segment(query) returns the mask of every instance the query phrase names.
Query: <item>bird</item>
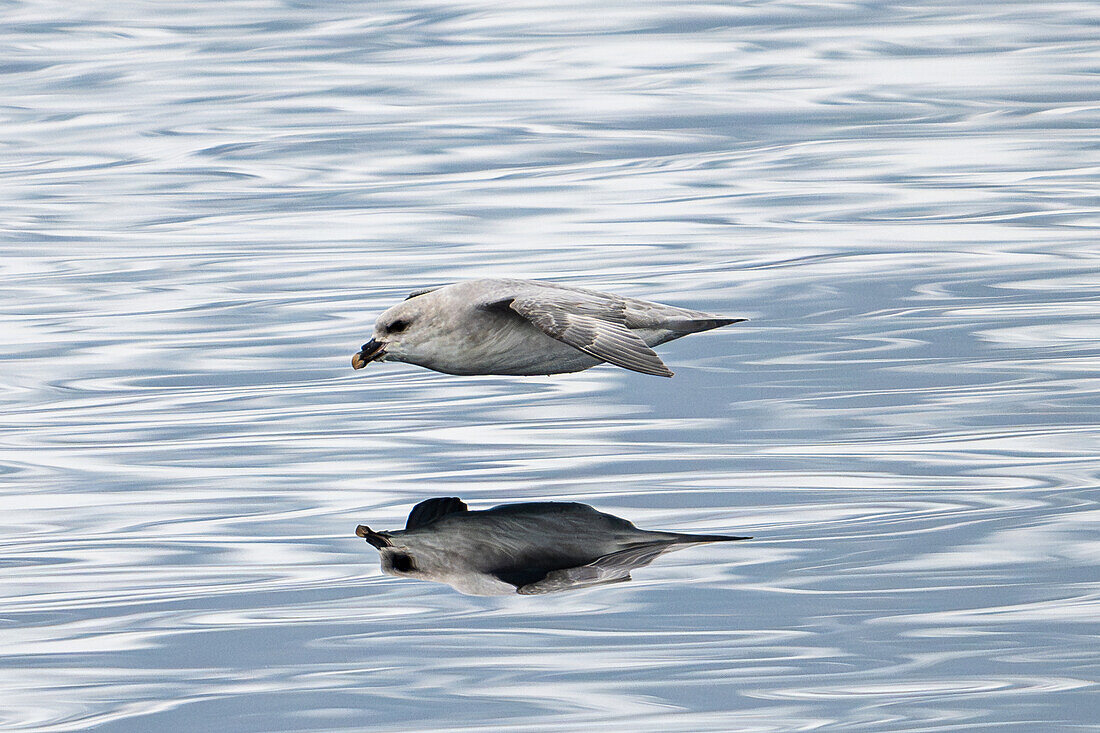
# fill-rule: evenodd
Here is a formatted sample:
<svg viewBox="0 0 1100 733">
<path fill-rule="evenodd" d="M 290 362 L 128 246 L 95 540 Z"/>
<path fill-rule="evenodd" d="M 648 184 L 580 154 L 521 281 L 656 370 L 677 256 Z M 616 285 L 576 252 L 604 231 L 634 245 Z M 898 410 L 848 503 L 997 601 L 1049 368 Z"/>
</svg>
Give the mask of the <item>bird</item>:
<svg viewBox="0 0 1100 733">
<path fill-rule="evenodd" d="M 360 369 L 373 361 L 404 362 L 453 375 L 544 375 L 577 372 L 605 362 L 643 374 L 670 377 L 674 374 L 651 348 L 686 335 L 746 321 L 618 295 L 542 281 L 502 278 L 473 280 L 414 291 L 405 300 L 384 311 L 376 320 L 371 338 L 352 358 L 353 369 Z"/>
<path fill-rule="evenodd" d="M 746 540 L 752 537 L 706 534 L 689 534 L 638 529 L 629 521 L 577 502 L 526 502 L 500 505 L 487 510 L 473 511 L 458 497 L 441 497 L 424 500 L 412 508 L 404 530 L 378 532 L 360 524 L 355 533 L 378 550 L 383 574 L 443 583 L 466 595 L 539 595 L 631 580 L 630 570 L 643 567 L 665 553 L 697 544 Z"/>
</svg>

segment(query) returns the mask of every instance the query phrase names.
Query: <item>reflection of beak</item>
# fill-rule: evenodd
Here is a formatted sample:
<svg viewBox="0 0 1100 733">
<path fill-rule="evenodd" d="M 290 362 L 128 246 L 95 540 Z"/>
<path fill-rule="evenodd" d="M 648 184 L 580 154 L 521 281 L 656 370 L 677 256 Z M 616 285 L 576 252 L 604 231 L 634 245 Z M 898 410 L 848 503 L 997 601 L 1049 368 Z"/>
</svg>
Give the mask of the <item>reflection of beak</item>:
<svg viewBox="0 0 1100 733">
<path fill-rule="evenodd" d="M 387 536 L 382 533 L 375 532 L 365 525 L 359 525 L 356 530 L 356 534 L 361 537 L 366 539 L 367 542 L 377 549 L 392 546 L 392 544 Z"/>
<path fill-rule="evenodd" d="M 372 339 L 363 345 L 361 351 L 355 354 L 352 358 L 352 368 L 357 370 L 363 368 L 369 362 L 380 359 L 385 353 L 385 343 Z"/>
</svg>

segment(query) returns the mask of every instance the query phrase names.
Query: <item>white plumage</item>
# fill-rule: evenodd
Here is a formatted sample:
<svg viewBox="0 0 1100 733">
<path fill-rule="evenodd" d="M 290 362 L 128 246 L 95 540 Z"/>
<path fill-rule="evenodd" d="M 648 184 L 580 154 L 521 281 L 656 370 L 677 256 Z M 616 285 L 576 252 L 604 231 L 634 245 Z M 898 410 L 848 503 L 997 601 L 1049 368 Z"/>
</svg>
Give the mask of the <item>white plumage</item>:
<svg viewBox="0 0 1100 733">
<path fill-rule="evenodd" d="M 686 335 L 742 321 L 701 312 L 602 292 L 537 281 L 514 279 L 481 279 L 416 292 L 378 317 L 371 340 L 352 358 L 353 367 L 358 369 L 373 361 L 394 361 L 410 363 L 449 374 L 541 375 L 580 371 L 605 362 L 641 373 L 669 377 L 673 375 L 651 347 Z"/>
</svg>

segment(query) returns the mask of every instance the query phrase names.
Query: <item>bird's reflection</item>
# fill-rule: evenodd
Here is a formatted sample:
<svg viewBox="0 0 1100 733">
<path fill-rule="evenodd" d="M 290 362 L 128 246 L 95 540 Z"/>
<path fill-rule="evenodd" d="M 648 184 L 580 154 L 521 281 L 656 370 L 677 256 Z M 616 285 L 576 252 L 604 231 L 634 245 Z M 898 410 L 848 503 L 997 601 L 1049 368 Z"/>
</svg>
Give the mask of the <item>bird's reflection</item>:
<svg viewBox="0 0 1100 733">
<path fill-rule="evenodd" d="M 413 507 L 404 530 L 377 532 L 362 524 L 355 531 L 380 552 L 382 571 L 391 575 L 446 583 L 462 593 L 473 595 L 544 594 L 630 580 L 630 570 L 645 566 L 665 553 L 695 544 L 750 539 L 738 536 L 686 534 L 638 529 L 629 521 L 602 512 L 582 503 L 548 502 L 507 504 L 483 511 L 470 511 L 458 497 L 431 498 Z"/>
</svg>

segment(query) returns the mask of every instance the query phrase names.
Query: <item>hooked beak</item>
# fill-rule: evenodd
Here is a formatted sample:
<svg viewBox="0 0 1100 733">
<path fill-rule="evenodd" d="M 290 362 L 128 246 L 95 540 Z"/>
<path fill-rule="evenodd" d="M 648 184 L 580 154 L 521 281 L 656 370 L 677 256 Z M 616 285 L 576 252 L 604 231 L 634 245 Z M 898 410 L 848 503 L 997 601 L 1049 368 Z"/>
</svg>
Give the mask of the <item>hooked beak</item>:
<svg viewBox="0 0 1100 733">
<path fill-rule="evenodd" d="M 357 536 L 364 538 L 370 544 L 377 549 L 392 546 L 390 539 L 383 533 L 379 533 L 372 530 L 368 527 L 364 525 L 359 525 L 356 529 Z"/>
<path fill-rule="evenodd" d="M 357 370 L 365 367 L 367 363 L 380 359 L 385 353 L 385 343 L 376 340 L 372 339 L 362 346 L 361 351 L 352 356 L 352 368 Z"/>
</svg>

